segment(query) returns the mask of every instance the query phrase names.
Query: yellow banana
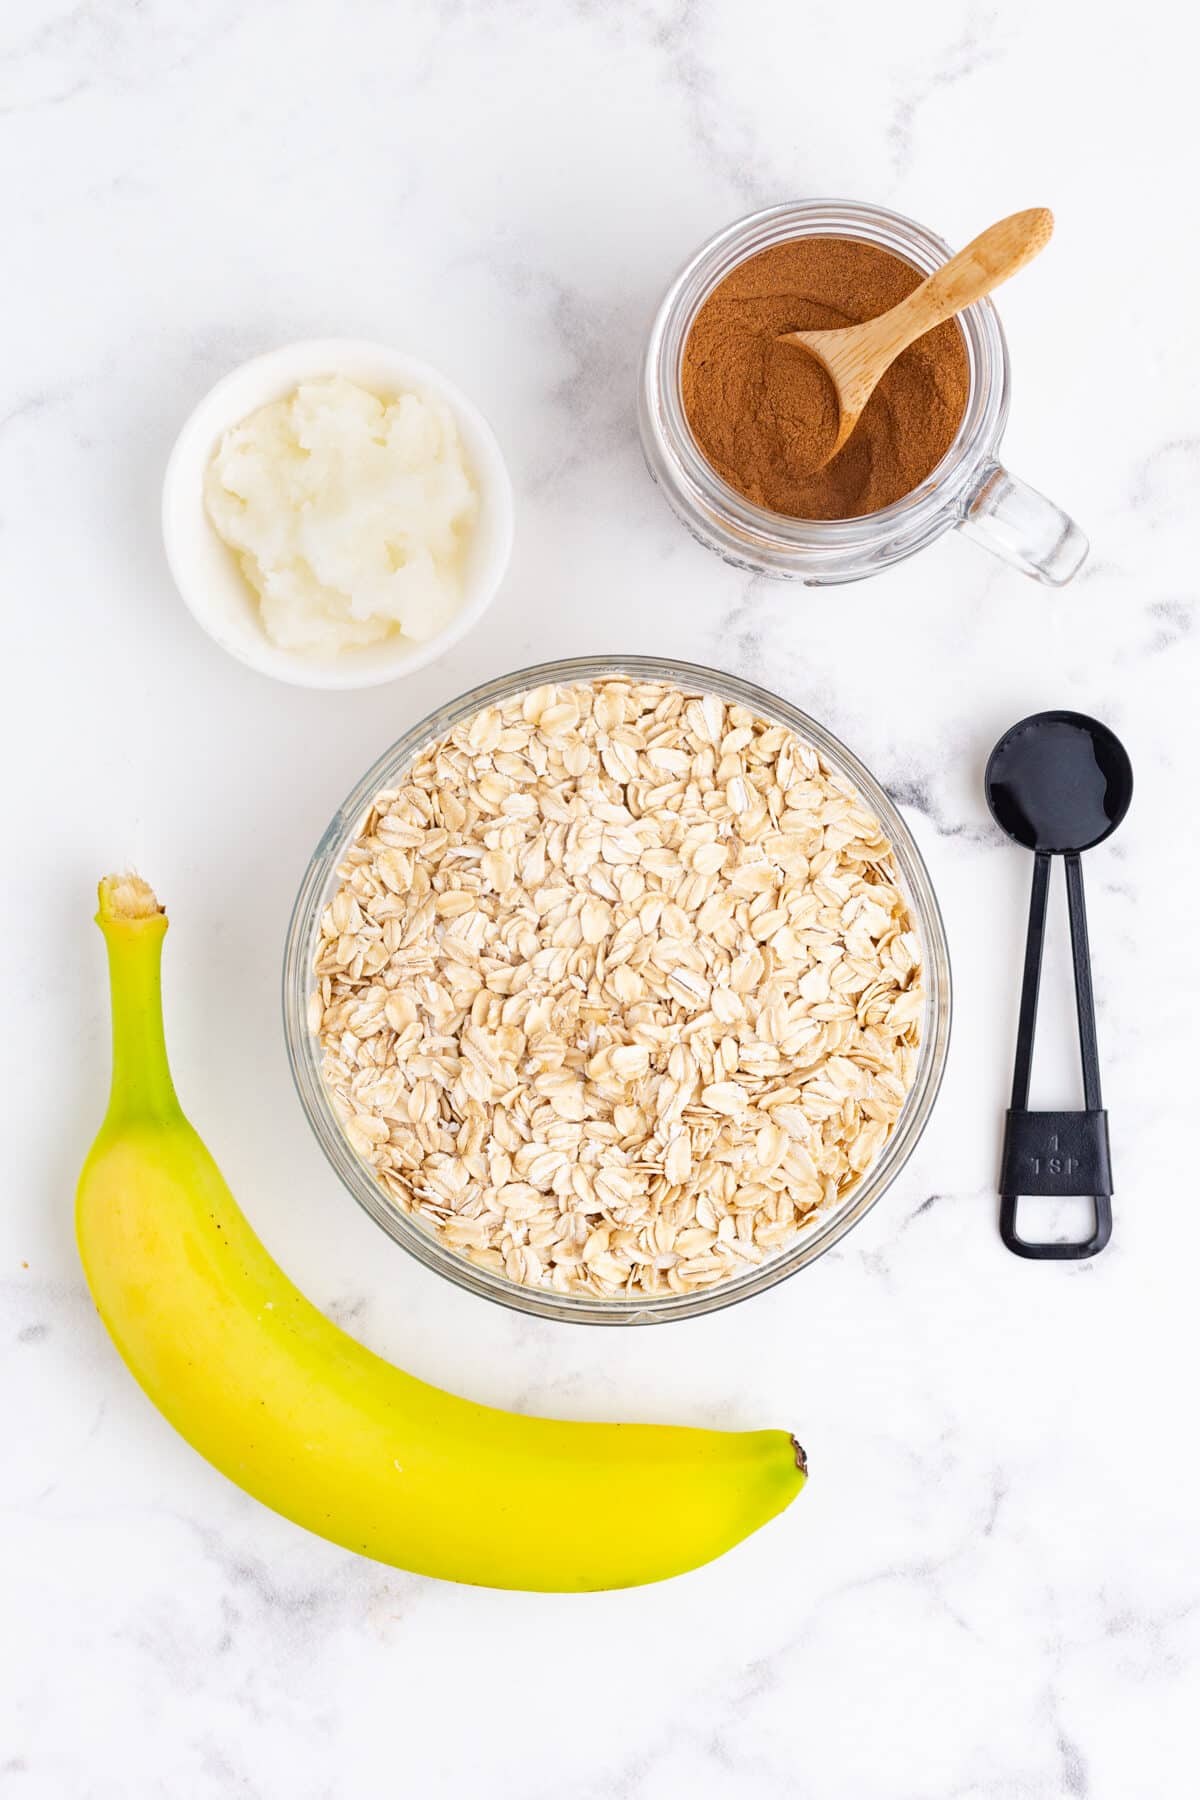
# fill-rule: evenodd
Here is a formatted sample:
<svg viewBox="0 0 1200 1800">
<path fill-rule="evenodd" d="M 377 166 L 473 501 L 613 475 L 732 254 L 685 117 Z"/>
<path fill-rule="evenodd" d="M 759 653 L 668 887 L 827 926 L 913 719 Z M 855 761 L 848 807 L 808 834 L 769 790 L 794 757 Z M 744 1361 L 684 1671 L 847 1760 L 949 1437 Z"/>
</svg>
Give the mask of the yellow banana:
<svg viewBox="0 0 1200 1800">
<path fill-rule="evenodd" d="M 195 1448 L 241 1487 L 288 1518 L 350 1549 L 414 1572 L 489 1586 L 538 1590 L 593 1590 L 655 1582 L 719 1555 L 783 1509 L 805 1484 L 804 1452 L 784 1430 L 733 1433 L 687 1428 L 562 1422 L 511 1414 L 457 1398 L 411 1377 L 352 1340 L 311 1305 L 277 1266 L 250 1227 L 175 1097 L 161 1023 L 160 961 L 167 920 L 149 887 L 135 877 L 110 877 L 100 885 L 99 923 L 108 948 L 113 1016 L 113 1079 L 109 1111 L 80 1177 L 75 1218 L 81 1258 L 98 1311 L 128 1366 L 154 1403 Z"/>
</svg>

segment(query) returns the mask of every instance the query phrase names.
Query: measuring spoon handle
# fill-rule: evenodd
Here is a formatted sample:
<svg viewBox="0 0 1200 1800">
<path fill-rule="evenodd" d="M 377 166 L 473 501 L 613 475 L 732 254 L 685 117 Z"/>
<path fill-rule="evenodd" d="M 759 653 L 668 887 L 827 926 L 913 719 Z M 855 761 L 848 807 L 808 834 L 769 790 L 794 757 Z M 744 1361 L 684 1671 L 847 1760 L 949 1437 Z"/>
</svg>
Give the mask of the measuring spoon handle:
<svg viewBox="0 0 1200 1800">
<path fill-rule="evenodd" d="M 1000 1232 L 1007 1249 L 1018 1255 L 1033 1260 L 1075 1260 L 1092 1256 L 1105 1247 L 1111 1235 L 1111 1171 L 1107 1119 L 1102 1103 L 1097 1039 L 1081 861 L 1077 852 L 1065 856 L 1074 979 L 1086 1110 L 1082 1112 L 1030 1112 L 1028 1106 L 1052 857 L 1048 851 L 1038 851 L 1035 856 L 1020 1006 L 1011 1107 L 1007 1119 L 1001 1178 Z M 1087 1239 L 1073 1242 L 1040 1242 L 1023 1239 L 1016 1226 L 1020 1194 L 1076 1195 L 1090 1191 L 1094 1207 L 1095 1228 Z"/>
<path fill-rule="evenodd" d="M 1019 1015 L 1011 1104 L 1013 1109 L 1027 1109 L 1034 1048 L 1049 886 L 1052 861 L 1050 853 L 1038 851 L 1035 855 Z"/>
<path fill-rule="evenodd" d="M 1089 1110 L 1099 1110 L 1102 1105 L 1099 1059 L 1081 859 L 1079 853 L 1068 853 L 1064 859 L 1065 863 L 1075 991 L 1079 1030 L 1085 1105 Z"/>
</svg>

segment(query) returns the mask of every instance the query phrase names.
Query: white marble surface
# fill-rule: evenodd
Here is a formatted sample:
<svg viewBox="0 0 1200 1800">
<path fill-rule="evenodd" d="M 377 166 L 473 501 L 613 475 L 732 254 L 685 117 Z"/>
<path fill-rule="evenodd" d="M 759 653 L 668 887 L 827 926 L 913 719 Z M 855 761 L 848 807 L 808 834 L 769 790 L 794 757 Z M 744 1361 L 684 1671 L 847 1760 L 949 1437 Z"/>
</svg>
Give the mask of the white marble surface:
<svg viewBox="0 0 1200 1800">
<path fill-rule="evenodd" d="M 1200 262 L 1178 177 L 1194 160 L 1194 71 L 1184 14 L 1150 0 L 1134 40 L 1070 3 L 799 8 L 728 0 L 371 4 L 289 0 L 31 0 L 0 20 L 0 130 L 5 328 L 0 390 L 0 542 L 6 622 L 4 929 L 14 1000 L 4 1046 L 8 1162 L 0 1224 L 4 1406 L 0 1794 L 22 1800 L 275 1800 L 408 1792 L 429 1800 L 759 1800 L 1156 1800 L 1189 1792 L 1199 1646 L 1193 1292 L 1200 1228 L 1185 1143 L 1196 1054 L 1193 925 L 1200 885 L 1189 791 L 1197 749 L 1192 516 L 1200 450 L 1200 345 L 1191 315 Z M 766 680 L 843 734 L 902 800 L 940 889 L 956 963 L 958 1023 L 943 1098 L 917 1157 L 843 1247 L 777 1292 L 710 1320 L 642 1335 L 540 1325 L 469 1299 L 411 1263 L 339 1191 L 305 1128 L 286 1073 L 276 1002 L 281 940 L 295 884 L 331 809 L 376 752 L 431 703 L 534 657 L 607 649 L 673 652 Z M 583 1599 L 455 1590 L 363 1563 L 262 1511 L 201 1462 L 141 1399 L 92 1314 L 71 1240 L 72 1182 L 104 1100 L 107 1020 L 100 943 L 89 922 L 96 874 L 132 858 L 170 899 L 169 1028 L 180 1089 L 257 1227 L 302 1286 L 379 1350 L 449 1387 L 535 1411 L 797 1426 L 814 1478 L 789 1515 L 717 1565 L 666 1587 Z M 747 579 L 692 544 L 643 474 L 631 401 L 640 338 L 668 275 L 712 228 L 760 203 L 837 191 L 898 206 L 960 242 L 1003 211 L 1047 201 L 1060 217 L 1054 246 L 1003 298 L 1015 370 L 1011 461 L 1080 517 L 1095 546 L 1083 580 L 1049 594 L 953 537 L 876 582 L 826 596 Z M 285 340 L 333 332 L 389 339 L 440 365 L 488 411 L 512 461 L 520 518 L 513 572 L 486 626 L 431 672 L 359 698 L 282 690 L 230 663 L 196 631 L 169 585 L 155 518 L 164 455 L 185 411 L 233 361 Z M 1099 712 L 1126 738 L 1140 783 L 1128 824 L 1088 863 L 1101 1037 L 1119 1183 L 1112 1249 L 1085 1266 L 1022 1265 L 998 1243 L 993 1190 L 1029 864 L 988 826 L 979 784 L 987 747 L 1010 720 L 1052 703 Z M 1075 1102 L 1062 958 L 1054 961 L 1041 1102 Z"/>
</svg>

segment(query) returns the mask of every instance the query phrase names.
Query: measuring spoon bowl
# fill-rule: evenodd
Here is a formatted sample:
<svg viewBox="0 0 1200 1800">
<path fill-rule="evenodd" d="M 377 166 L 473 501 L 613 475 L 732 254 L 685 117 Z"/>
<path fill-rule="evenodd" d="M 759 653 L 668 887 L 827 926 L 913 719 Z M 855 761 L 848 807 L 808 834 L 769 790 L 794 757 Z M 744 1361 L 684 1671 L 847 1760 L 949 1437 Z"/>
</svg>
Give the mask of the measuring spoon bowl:
<svg viewBox="0 0 1200 1800">
<path fill-rule="evenodd" d="M 1076 855 L 1102 842 L 1120 825 L 1128 810 L 1134 789 L 1131 762 L 1121 742 L 1107 726 L 1084 714 L 1058 710 L 1031 715 L 1010 728 L 994 747 L 985 770 L 985 796 L 993 819 L 1010 838 L 1036 852 Z"/>
</svg>

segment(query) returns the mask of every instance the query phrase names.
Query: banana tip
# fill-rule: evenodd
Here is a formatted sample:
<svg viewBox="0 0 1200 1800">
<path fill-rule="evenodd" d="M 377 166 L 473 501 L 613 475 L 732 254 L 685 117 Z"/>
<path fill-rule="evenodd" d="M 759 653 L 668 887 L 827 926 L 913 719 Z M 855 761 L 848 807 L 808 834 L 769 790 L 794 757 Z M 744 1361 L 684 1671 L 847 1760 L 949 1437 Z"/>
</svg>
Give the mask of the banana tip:
<svg viewBox="0 0 1200 1800">
<path fill-rule="evenodd" d="M 98 887 L 100 921 L 134 921 L 158 917 L 165 912 L 151 886 L 131 871 L 121 874 L 111 874 L 101 880 Z"/>
<path fill-rule="evenodd" d="M 804 1476 L 808 1476 L 808 1462 L 805 1450 L 792 1434 L 790 1438 L 797 1468 Z"/>
</svg>

